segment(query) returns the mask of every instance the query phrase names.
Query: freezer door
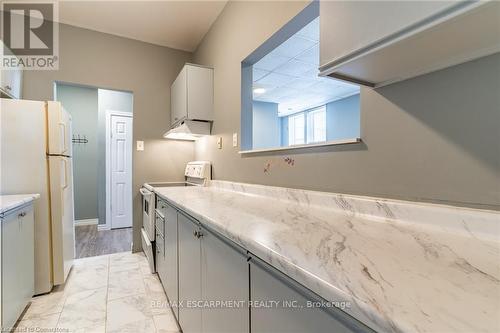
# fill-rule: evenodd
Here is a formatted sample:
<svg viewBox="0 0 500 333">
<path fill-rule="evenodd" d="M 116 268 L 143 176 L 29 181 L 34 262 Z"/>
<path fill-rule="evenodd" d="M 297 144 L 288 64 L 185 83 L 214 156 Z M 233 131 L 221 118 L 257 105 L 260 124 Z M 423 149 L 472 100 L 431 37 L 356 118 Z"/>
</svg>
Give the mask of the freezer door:
<svg viewBox="0 0 500 333">
<path fill-rule="evenodd" d="M 54 285 L 58 285 L 64 283 L 70 271 L 75 255 L 74 209 L 72 162 L 71 158 L 60 156 L 50 156 L 49 159 L 52 221 L 51 219 L 52 233 L 53 267 L 53 273 Z"/>
<path fill-rule="evenodd" d="M 49 133 L 48 142 L 48 153 L 52 155 L 62 155 L 71 156 L 71 146 L 72 148 L 71 139 L 71 117 L 67 111 L 62 106 L 59 102 L 49 101 L 48 100 L 47 105 L 48 135 Z"/>
</svg>

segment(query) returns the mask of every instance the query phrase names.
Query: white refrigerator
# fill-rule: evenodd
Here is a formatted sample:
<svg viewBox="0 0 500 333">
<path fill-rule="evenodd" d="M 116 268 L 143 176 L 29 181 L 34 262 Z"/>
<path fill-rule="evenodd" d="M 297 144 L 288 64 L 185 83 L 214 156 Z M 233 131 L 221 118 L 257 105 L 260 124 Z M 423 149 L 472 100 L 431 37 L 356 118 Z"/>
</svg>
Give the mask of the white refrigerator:
<svg viewBox="0 0 500 333">
<path fill-rule="evenodd" d="M 1 159 L 0 174 L 0 194 L 37 193 L 41 196 L 35 203 L 35 295 L 50 292 L 53 286 L 64 283 L 70 271 L 75 254 L 73 177 L 72 166 L 72 143 L 71 118 L 68 112 L 64 110 L 59 102 L 50 102 L 5 99 L 1 99 L 0 110 L 0 155 Z"/>
</svg>

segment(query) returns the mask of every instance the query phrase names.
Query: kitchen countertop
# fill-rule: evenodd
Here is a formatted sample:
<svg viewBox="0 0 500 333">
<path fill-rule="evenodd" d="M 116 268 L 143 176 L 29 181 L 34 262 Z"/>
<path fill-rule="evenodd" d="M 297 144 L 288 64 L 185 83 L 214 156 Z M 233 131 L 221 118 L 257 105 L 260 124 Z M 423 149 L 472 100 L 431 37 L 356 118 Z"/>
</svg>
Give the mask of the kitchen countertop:
<svg viewBox="0 0 500 333">
<path fill-rule="evenodd" d="M 8 211 L 17 208 L 17 207 L 34 200 L 40 197 L 40 195 L 38 194 L 16 194 L 14 195 L 0 195 L 0 215 L 2 215 Z"/>
<path fill-rule="evenodd" d="M 347 301 L 350 305 L 345 311 L 378 332 L 500 332 L 500 212 L 469 209 L 447 206 L 281 188 L 217 181 L 213 181 L 209 187 L 179 187 L 155 188 L 155 192 L 212 229 L 220 233 L 329 301 Z"/>
</svg>

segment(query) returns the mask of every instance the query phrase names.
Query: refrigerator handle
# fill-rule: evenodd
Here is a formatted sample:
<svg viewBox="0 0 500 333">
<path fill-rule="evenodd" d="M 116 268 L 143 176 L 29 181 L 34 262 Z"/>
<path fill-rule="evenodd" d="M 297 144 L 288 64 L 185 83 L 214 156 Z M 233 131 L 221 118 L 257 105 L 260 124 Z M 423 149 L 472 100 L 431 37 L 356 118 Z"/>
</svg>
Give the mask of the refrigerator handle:
<svg viewBox="0 0 500 333">
<path fill-rule="evenodd" d="M 68 180 L 68 163 L 66 158 L 62 158 L 61 161 L 64 162 L 64 167 L 62 171 L 64 172 L 64 186 L 61 187 L 61 191 L 60 192 L 61 196 L 60 201 L 61 199 L 61 213 L 63 217 L 65 215 L 64 198 L 65 194 L 64 193 L 66 189 L 67 189 L 69 185 Z"/>
<path fill-rule="evenodd" d="M 64 153 L 66 152 L 68 147 L 67 142 L 66 128 L 66 124 L 63 122 L 59 122 L 59 126 L 60 126 L 62 130 L 63 142 L 63 148 L 62 153 Z"/>
<path fill-rule="evenodd" d="M 65 158 L 62 159 L 62 160 L 64 163 L 64 187 L 63 185 L 62 190 L 65 190 L 68 186 L 68 164 Z"/>
</svg>

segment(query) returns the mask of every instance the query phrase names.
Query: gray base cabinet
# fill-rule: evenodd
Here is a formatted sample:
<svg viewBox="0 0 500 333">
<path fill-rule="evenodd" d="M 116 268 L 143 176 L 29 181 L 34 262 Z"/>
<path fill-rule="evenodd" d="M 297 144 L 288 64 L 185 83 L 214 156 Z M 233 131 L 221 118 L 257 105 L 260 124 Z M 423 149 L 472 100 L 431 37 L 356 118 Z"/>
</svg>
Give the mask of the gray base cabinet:
<svg viewBox="0 0 500 333">
<path fill-rule="evenodd" d="M 319 333 L 374 332 L 367 327 L 337 308 L 321 308 L 308 306 L 308 302 L 320 302 L 324 300 L 293 280 L 256 257 L 251 257 L 247 251 L 189 216 L 166 204 L 165 217 L 165 253 L 166 277 L 160 276 L 170 301 L 174 303 L 178 300 L 179 306 L 174 312 L 183 333 L 306 333 Z"/>
<path fill-rule="evenodd" d="M 206 229 L 199 226 L 197 222 L 180 213 L 178 214 L 179 258 L 179 301 L 181 306 L 179 310 L 179 323 L 184 333 L 244 333 L 249 332 L 248 302 L 248 266 L 246 252 L 231 245 L 220 237 Z"/>
<path fill-rule="evenodd" d="M 207 302 L 215 302 L 214 306 L 204 307 L 202 313 L 202 333 L 244 333 L 249 332 L 249 317 L 248 307 L 249 283 L 247 255 L 245 250 L 237 248 L 214 233 L 202 228 L 202 243 L 201 250 L 202 256 L 201 260 L 202 268 L 202 297 L 206 304 L 211 304 Z"/>
<path fill-rule="evenodd" d="M 250 298 L 252 305 L 250 313 L 251 333 L 321 333 L 374 332 L 336 308 L 324 309 L 320 308 L 308 307 L 308 301 L 321 301 L 313 293 L 266 264 L 255 258 L 250 261 Z"/>
<path fill-rule="evenodd" d="M 166 203 L 165 214 L 165 233 L 164 237 L 165 245 L 165 265 L 166 267 L 165 271 L 166 275 L 164 283 L 164 287 L 170 301 L 173 305 L 178 304 L 179 299 L 178 294 L 178 229 L 177 212 L 175 208 Z M 173 307 L 173 311 L 176 318 L 179 318 L 179 307 Z"/>
<path fill-rule="evenodd" d="M 34 294 L 34 223 L 33 204 L 25 206 L 6 213 L 1 219 L 1 327 L 5 330 L 12 328 Z"/>
<path fill-rule="evenodd" d="M 201 267 L 200 263 L 201 257 L 201 248 L 200 239 L 196 236 L 200 229 L 199 225 L 184 215 L 179 213 L 178 216 L 178 242 L 179 251 L 178 255 L 179 261 L 179 309 L 178 320 L 183 332 L 184 333 L 201 333 L 201 308 L 195 306 L 197 301 L 201 300 Z"/>
</svg>

